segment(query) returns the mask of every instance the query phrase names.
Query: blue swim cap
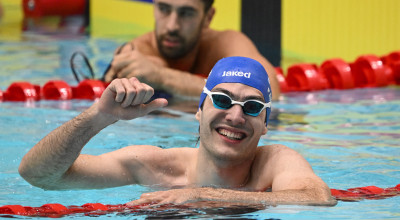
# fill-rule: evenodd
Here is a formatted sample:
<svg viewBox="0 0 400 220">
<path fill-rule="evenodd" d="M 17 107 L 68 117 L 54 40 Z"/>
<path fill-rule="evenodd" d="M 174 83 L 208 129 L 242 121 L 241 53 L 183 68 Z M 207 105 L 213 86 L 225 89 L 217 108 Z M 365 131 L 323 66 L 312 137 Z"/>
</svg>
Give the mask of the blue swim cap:
<svg viewBox="0 0 400 220">
<path fill-rule="evenodd" d="M 264 67 L 257 61 L 251 58 L 235 56 L 236 57 L 230 57 L 224 58 L 220 60 L 215 64 L 208 77 L 206 83 L 205 87 L 210 91 L 217 85 L 223 83 L 241 83 L 250 86 L 259 90 L 263 94 L 265 102 L 271 102 L 271 97 L 272 97 L 269 78 L 267 73 Z M 204 101 L 207 96 L 203 91 L 200 96 L 199 108 L 201 107 Z M 268 124 L 271 108 L 266 108 L 267 113 L 266 120 L 266 125 Z"/>
</svg>

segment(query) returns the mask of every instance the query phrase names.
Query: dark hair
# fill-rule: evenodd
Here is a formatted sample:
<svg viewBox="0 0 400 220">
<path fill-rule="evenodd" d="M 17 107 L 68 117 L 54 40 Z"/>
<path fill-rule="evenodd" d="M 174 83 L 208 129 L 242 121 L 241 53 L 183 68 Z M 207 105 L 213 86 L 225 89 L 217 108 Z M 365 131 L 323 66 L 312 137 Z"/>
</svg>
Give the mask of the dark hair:
<svg viewBox="0 0 400 220">
<path fill-rule="evenodd" d="M 204 11 L 206 12 L 210 9 L 214 2 L 214 0 L 202 0 L 204 4 L 205 8 L 204 6 Z"/>
</svg>

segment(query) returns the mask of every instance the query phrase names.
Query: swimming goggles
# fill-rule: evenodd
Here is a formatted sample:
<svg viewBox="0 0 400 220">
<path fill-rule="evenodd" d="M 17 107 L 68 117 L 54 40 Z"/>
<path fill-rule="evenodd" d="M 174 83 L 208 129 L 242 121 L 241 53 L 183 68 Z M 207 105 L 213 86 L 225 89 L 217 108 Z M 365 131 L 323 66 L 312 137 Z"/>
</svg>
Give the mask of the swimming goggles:
<svg viewBox="0 0 400 220">
<path fill-rule="evenodd" d="M 225 110 L 231 108 L 234 104 L 238 104 L 243 107 L 242 108 L 244 114 L 252 116 L 257 116 L 266 108 L 271 108 L 271 102 L 265 103 L 258 100 L 247 100 L 243 102 L 236 101 L 226 94 L 221 92 L 213 92 L 209 91 L 206 87 L 204 87 L 203 92 L 209 96 L 215 108 Z"/>
</svg>

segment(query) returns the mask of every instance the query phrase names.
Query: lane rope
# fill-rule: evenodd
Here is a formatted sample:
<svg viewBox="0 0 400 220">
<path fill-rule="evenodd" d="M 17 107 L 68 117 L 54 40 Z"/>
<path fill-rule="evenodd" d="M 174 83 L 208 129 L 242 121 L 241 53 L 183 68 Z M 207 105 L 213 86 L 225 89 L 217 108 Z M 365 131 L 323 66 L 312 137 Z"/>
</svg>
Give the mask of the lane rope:
<svg viewBox="0 0 400 220">
<path fill-rule="evenodd" d="M 400 51 L 395 51 L 385 56 L 379 57 L 375 55 L 363 55 L 359 57 L 352 63 L 347 63 L 343 60 L 338 58 L 326 60 L 319 67 L 315 64 L 304 63 L 293 65 L 289 67 L 285 76 L 281 68 L 276 68 L 278 73 L 277 76 L 282 93 L 291 92 L 296 92 L 315 91 L 329 89 L 336 89 L 341 90 L 348 89 L 361 88 L 382 87 L 394 85 L 400 85 Z M 12 83 L 3 93 L 0 89 L 0 101 L 23 101 L 58 100 L 82 99 L 95 100 L 100 98 L 102 93 L 108 84 L 101 80 L 91 79 L 88 76 L 76 86 L 70 86 L 65 81 L 59 80 L 51 80 L 42 86 L 29 83 L 24 81 Z M 163 94 L 170 97 L 170 94 Z"/>
</svg>

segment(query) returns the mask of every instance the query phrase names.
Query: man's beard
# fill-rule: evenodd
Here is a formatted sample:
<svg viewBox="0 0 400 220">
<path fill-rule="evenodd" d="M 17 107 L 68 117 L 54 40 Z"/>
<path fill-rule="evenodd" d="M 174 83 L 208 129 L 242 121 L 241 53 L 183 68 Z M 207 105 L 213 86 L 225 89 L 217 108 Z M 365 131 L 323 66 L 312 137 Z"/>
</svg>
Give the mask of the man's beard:
<svg viewBox="0 0 400 220">
<path fill-rule="evenodd" d="M 199 38 L 199 32 L 196 36 L 196 38 L 189 42 L 188 42 L 176 32 L 169 32 L 169 33 L 155 37 L 157 38 L 157 46 L 159 50 L 159 51 L 164 58 L 171 59 L 178 59 L 183 57 L 189 53 L 195 47 L 198 42 Z M 162 43 L 164 39 L 165 38 L 169 36 L 179 40 L 180 46 L 176 48 L 172 49 L 168 49 L 163 46 Z"/>
</svg>

